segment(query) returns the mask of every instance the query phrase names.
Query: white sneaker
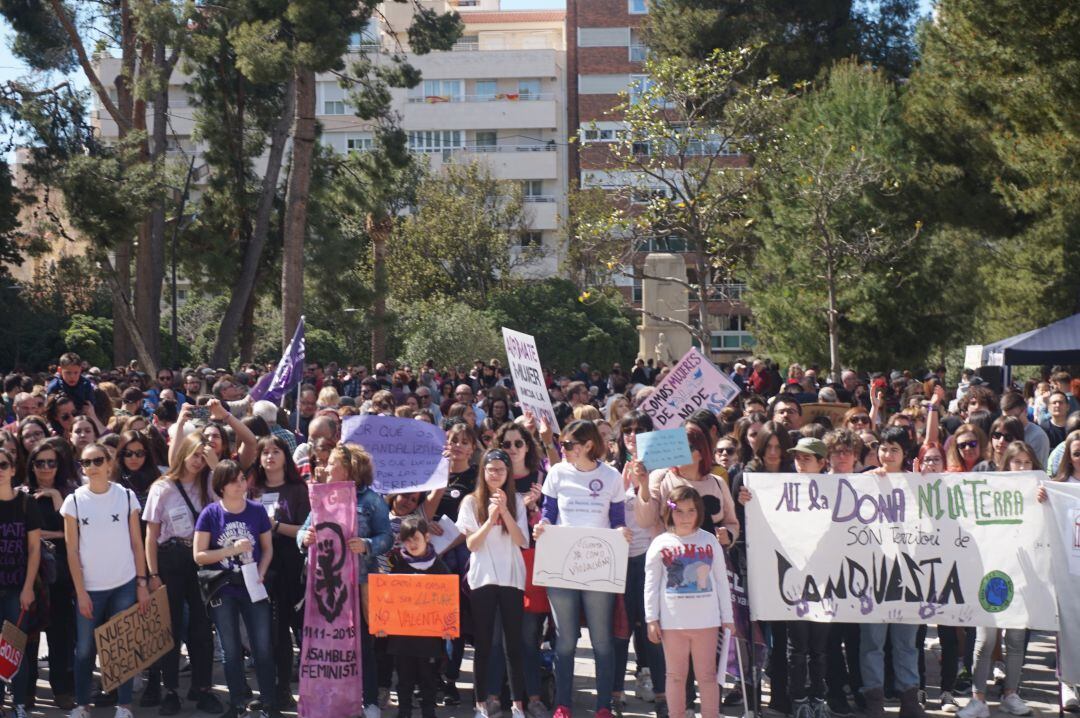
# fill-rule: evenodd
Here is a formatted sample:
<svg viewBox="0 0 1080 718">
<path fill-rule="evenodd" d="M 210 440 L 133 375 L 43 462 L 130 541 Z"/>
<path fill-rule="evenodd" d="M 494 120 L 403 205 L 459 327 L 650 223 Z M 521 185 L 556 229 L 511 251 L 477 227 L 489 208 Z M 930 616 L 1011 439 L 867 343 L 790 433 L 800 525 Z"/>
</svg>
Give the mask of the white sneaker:
<svg viewBox="0 0 1080 718">
<path fill-rule="evenodd" d="M 1008 695 L 1003 698 L 1000 705 L 1002 709 L 1011 714 L 1017 716 L 1024 716 L 1032 714 L 1032 709 L 1019 697 L 1018 693 L 1014 693 Z"/>
<path fill-rule="evenodd" d="M 957 714 L 960 718 L 989 718 L 990 714 L 989 708 L 985 702 L 972 697 L 969 701 Z"/>
<path fill-rule="evenodd" d="M 1073 713 L 1080 711 L 1080 699 L 1077 694 L 1077 690 L 1072 685 L 1061 683 L 1061 692 L 1063 711 Z"/>
<path fill-rule="evenodd" d="M 132 713 L 129 709 L 122 706 L 117 706 L 114 714 L 114 718 L 134 718 Z"/>
<path fill-rule="evenodd" d="M 365 706 L 363 711 L 364 715 L 364 718 L 381 718 L 381 710 L 377 704 L 370 704 Z"/>
<path fill-rule="evenodd" d="M 68 718 L 91 718 L 91 713 L 89 707 L 85 706 L 76 706 L 70 713 Z"/>
<path fill-rule="evenodd" d="M 23 705 L 15 705 L 13 708 L 12 718 L 28 718 L 28 713 Z"/>
<path fill-rule="evenodd" d="M 477 706 L 474 710 L 474 718 L 488 718 L 486 710 L 484 707 Z"/>
<path fill-rule="evenodd" d="M 951 714 L 957 713 L 960 709 L 960 707 L 952 693 L 948 691 L 942 691 L 940 698 L 940 711 Z"/>
<path fill-rule="evenodd" d="M 651 673 L 649 668 L 641 668 L 636 677 L 635 694 L 638 699 L 650 703 L 655 701 L 655 696 L 654 687 L 651 678 Z"/>
<path fill-rule="evenodd" d="M 512 718 L 526 718 L 524 711 L 513 704 L 511 711 Z"/>
</svg>

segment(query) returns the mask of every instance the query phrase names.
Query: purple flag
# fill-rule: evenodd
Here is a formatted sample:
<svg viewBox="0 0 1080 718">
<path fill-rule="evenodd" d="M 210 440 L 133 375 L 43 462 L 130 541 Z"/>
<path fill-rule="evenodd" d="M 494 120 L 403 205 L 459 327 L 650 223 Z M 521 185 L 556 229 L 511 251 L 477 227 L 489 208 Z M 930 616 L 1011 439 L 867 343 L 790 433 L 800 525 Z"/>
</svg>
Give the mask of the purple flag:
<svg viewBox="0 0 1080 718">
<path fill-rule="evenodd" d="M 274 373 L 263 376 L 252 389 L 249 393 L 254 401 L 263 400 L 279 403 L 284 395 L 297 386 L 302 376 L 305 357 L 305 337 L 304 333 L 305 319 L 301 317 L 293 337 L 278 363 Z"/>
</svg>

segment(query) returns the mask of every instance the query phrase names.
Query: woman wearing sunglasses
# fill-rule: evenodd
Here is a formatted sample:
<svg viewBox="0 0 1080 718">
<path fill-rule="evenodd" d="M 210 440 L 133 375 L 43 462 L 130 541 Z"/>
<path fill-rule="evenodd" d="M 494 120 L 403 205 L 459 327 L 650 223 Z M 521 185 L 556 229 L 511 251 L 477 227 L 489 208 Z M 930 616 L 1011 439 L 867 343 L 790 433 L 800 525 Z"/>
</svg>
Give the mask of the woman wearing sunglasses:
<svg viewBox="0 0 1080 718">
<path fill-rule="evenodd" d="M 26 417 L 20 421 L 16 432 L 17 444 L 16 460 L 17 464 L 16 486 L 26 474 L 27 466 L 27 458 L 38 444 L 50 436 L 50 431 L 46 421 L 37 415 Z"/>
<path fill-rule="evenodd" d="M 622 478 L 617 470 L 601 462 L 607 450 L 594 423 L 584 420 L 569 422 L 562 432 L 559 443 L 563 451 L 563 461 L 552 466 L 542 490 L 544 497 L 542 520 L 534 528 L 534 538 L 539 538 L 547 525 L 622 529 L 625 540 L 633 540 L 625 519 L 625 491 Z M 596 665 L 596 718 L 611 718 L 611 695 L 614 681 L 613 627 L 614 593 L 554 587 L 548 587 L 548 595 L 556 629 L 556 705 L 555 718 L 571 718 L 574 660 L 582 610 L 588 627 Z"/>
<path fill-rule="evenodd" d="M 658 714 L 662 717 L 666 708 L 665 678 L 666 668 L 662 647 L 649 641 L 645 614 L 645 557 L 652 540 L 663 530 L 659 502 L 651 497 L 649 483 L 649 475 L 642 462 L 636 460 L 636 436 L 654 430 L 652 418 L 643 412 L 635 410 L 624 415 L 617 439 L 617 457 L 614 465 L 622 474 L 625 493 L 625 518 L 632 535 L 629 550 L 629 558 L 624 597 L 628 622 L 635 644 L 635 653 L 638 663 L 636 675 L 637 697 L 643 700 L 655 700 Z M 631 636 L 615 638 L 615 674 L 614 697 L 617 707 L 622 699 Z"/>
<path fill-rule="evenodd" d="M 64 536 L 64 520 L 60 512 L 63 502 L 79 485 L 77 474 L 69 443 L 59 437 L 50 437 L 37 444 L 28 457 L 27 484 L 31 496 L 35 499 L 42 518 L 41 538 L 51 543 L 55 549 L 57 574 L 56 580 L 48 586 L 50 602 L 48 624 L 45 632 L 48 644 L 49 681 L 57 708 L 68 710 L 74 707 L 74 676 L 72 663 L 75 643 L 75 594 L 71 576 L 67 566 Z M 37 682 L 37 663 L 30 663 L 29 686 Z M 27 655 L 37 655 L 38 641 L 27 645 Z"/>
<path fill-rule="evenodd" d="M 148 607 L 150 598 L 139 518 L 140 504 L 132 491 L 110 480 L 113 473 L 113 462 L 108 448 L 96 443 L 83 449 L 79 462 L 88 483 L 68 495 L 60 510 L 65 519 L 65 535 L 68 564 L 73 580 L 77 600 L 75 670 L 76 706 L 70 718 L 88 718 L 94 660 L 94 630 L 118 613 L 137 603 Z M 119 686 L 115 718 L 131 718 L 132 680 Z"/>
<path fill-rule="evenodd" d="M 989 458 L 989 449 L 986 434 L 976 424 L 964 423 L 956 430 L 953 441 L 947 445 L 946 462 L 947 471 L 954 472 L 968 472 L 973 471 L 976 465 Z"/>
<path fill-rule="evenodd" d="M 151 592 L 164 585 L 168 596 L 173 636 L 185 638 L 191 665 L 189 697 L 194 694 L 199 711 L 216 714 L 223 710 L 223 705 L 211 694 L 212 644 L 209 618 L 199 590 L 196 567 L 192 552 L 195 523 L 203 508 L 215 500 L 210 484 L 211 461 L 216 466 L 216 454 L 206 450 L 199 434 L 191 434 L 183 440 L 174 465 L 150 487 L 143 514 L 146 525 L 146 553 Z M 159 715 L 175 715 L 181 711 L 181 702 L 178 696 L 180 641 L 175 640 L 173 649 L 160 661 L 160 672 L 166 691 L 160 702 Z M 145 464 L 153 465 L 143 448 L 138 448 L 138 434 L 127 432 L 120 448 L 121 462 L 142 458 Z M 161 693 L 157 674 L 153 672 L 147 691 Z M 145 456 L 132 457 L 137 452 Z"/>
<path fill-rule="evenodd" d="M 0 555 L 0 620 L 8 622 L 24 631 L 28 630 L 29 618 L 28 614 L 34 602 L 34 580 L 37 575 L 40 557 L 41 516 L 36 503 L 23 492 L 15 490 L 13 483 L 15 472 L 15 458 L 7 449 L 0 449 L 0 536 L 5 537 L 4 550 Z M 25 718 L 28 664 L 37 657 L 28 655 L 12 679 L 14 714 L 15 718 Z M 0 684 L 0 702 L 3 698 L 3 684 Z"/>
<path fill-rule="evenodd" d="M 857 406 L 848 410 L 844 415 L 842 422 L 842 427 L 857 432 L 865 431 L 871 428 L 871 416 L 863 406 Z"/>
<path fill-rule="evenodd" d="M 73 399 L 63 393 L 56 393 L 49 396 L 46 405 L 46 418 L 54 435 L 61 436 L 69 436 L 76 416 L 76 407 Z"/>
<path fill-rule="evenodd" d="M 147 441 L 141 433 L 133 431 L 126 431 L 121 434 L 117 449 L 113 480 L 132 490 L 143 506 L 154 482 L 160 477 L 161 473 L 156 464 L 153 462 Z"/>
<path fill-rule="evenodd" d="M 1020 420 L 1011 416 L 1001 415 L 991 424 L 989 439 L 989 457 L 985 460 L 980 462 L 974 467 L 973 471 L 991 471 L 1006 470 L 1004 458 L 1006 450 L 1013 442 L 1024 441 L 1024 428 Z"/>
</svg>

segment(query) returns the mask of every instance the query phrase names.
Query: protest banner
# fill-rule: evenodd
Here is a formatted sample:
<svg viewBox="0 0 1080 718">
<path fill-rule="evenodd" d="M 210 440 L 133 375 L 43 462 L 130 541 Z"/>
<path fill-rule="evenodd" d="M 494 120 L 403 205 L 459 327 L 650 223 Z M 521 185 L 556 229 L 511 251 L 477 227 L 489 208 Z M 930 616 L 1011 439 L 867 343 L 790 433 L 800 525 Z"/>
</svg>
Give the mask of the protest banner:
<svg viewBox="0 0 1080 718">
<path fill-rule="evenodd" d="M 315 542 L 308 550 L 308 559 L 302 652 L 299 673 L 299 693 L 298 716 L 359 716 L 363 711 L 360 630 L 361 622 L 357 557 L 347 546 L 348 539 L 356 535 L 356 487 L 351 481 L 309 485 L 311 512 L 311 530 L 316 531 Z"/>
<path fill-rule="evenodd" d="M 687 418 L 698 410 L 705 409 L 715 413 L 726 407 L 740 392 L 738 386 L 719 370 L 696 348 L 691 348 L 672 368 L 647 399 L 642 408 L 653 420 L 656 429 L 669 429 L 682 426 Z"/>
<path fill-rule="evenodd" d="M 119 613 L 93 631 L 100 668 L 102 691 L 107 692 L 114 690 L 147 668 L 171 650 L 174 644 L 168 598 L 165 587 L 161 587 L 151 595 L 149 610 L 143 612 L 137 604 Z"/>
<path fill-rule="evenodd" d="M 751 611 L 755 620 L 807 620 L 828 622 L 931 624 L 1057 630 L 1055 598 L 1050 576 L 1049 527 L 1036 498 L 1040 472 L 918 474 L 747 474 L 745 480 L 753 498 L 745 505 Z"/>
<path fill-rule="evenodd" d="M 570 588 L 623 594 L 625 587 L 629 546 L 620 529 L 605 529 L 559 526 L 547 526 L 537 541 L 533 573 L 533 583 L 538 586 Z"/>
<path fill-rule="evenodd" d="M 752 675 L 743 675 L 743 663 L 750 669 L 763 669 L 768 651 L 761 625 L 751 621 L 745 574 L 745 560 L 738 560 L 740 554 L 730 549 L 724 552 L 732 605 L 735 630 L 731 641 L 724 645 L 718 647 L 718 682 L 725 683 L 725 666 L 727 675 L 748 680 L 752 680 Z"/>
<path fill-rule="evenodd" d="M 842 426 L 843 418 L 847 411 L 852 408 L 850 404 L 836 403 L 807 403 L 801 405 L 802 413 L 802 420 L 804 425 L 810 423 L 816 418 L 820 416 L 825 416 L 831 423 L 833 427 L 838 428 Z"/>
<path fill-rule="evenodd" d="M 438 427 L 428 423 L 404 418 L 373 415 L 345 417 L 342 428 L 342 442 L 359 444 L 371 455 L 374 468 L 373 491 L 384 495 L 409 492 L 428 491 L 446 487 L 449 474 L 449 460 L 442 455 L 446 442 L 445 433 Z"/>
<path fill-rule="evenodd" d="M 637 459 L 643 462 L 646 469 L 651 472 L 657 469 L 688 465 L 693 461 L 686 431 L 679 428 L 648 432 L 637 434 L 635 438 L 636 444 Z"/>
<path fill-rule="evenodd" d="M 452 638 L 460 636 L 460 578 L 456 575 L 416 574 L 370 574 L 369 580 L 370 621 L 369 630 L 374 635 L 385 635 Z"/>
<path fill-rule="evenodd" d="M 1058 678 L 1068 685 L 1080 685 L 1080 603 L 1075 598 L 1080 595 L 1080 484 L 1051 481 L 1044 482 L 1051 511 L 1054 536 L 1051 540 L 1053 561 L 1053 572 L 1052 576 L 1056 594 L 1059 598 L 1058 605 L 1060 631 L 1058 635 Z"/>
<path fill-rule="evenodd" d="M 6 620 L 0 633 L 0 681 L 10 683 L 18 671 L 24 657 L 27 638 L 27 634 L 16 625 Z M 18 623 L 22 622 L 21 616 Z"/>
<path fill-rule="evenodd" d="M 534 337 L 503 327 L 502 332 L 515 390 L 522 410 L 533 412 L 538 421 L 543 416 L 556 435 L 561 430 L 556 419 L 549 396 Z"/>
</svg>

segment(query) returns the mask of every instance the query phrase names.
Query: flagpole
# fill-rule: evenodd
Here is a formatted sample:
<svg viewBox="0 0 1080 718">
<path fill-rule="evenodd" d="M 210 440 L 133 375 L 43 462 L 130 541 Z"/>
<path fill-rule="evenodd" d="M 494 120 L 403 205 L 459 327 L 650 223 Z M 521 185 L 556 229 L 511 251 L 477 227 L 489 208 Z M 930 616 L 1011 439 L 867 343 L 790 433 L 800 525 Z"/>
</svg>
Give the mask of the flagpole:
<svg viewBox="0 0 1080 718">
<path fill-rule="evenodd" d="M 300 369 L 301 373 L 301 377 L 297 384 L 297 392 L 294 407 L 296 418 L 296 433 L 300 434 L 299 428 L 300 426 L 300 400 L 303 383 L 303 373 L 304 369 L 303 364 L 306 364 L 306 355 Z M 303 314 L 300 319 L 300 325 L 305 325 L 305 318 Z M 295 333 L 294 335 L 294 342 L 295 340 Z"/>
</svg>

